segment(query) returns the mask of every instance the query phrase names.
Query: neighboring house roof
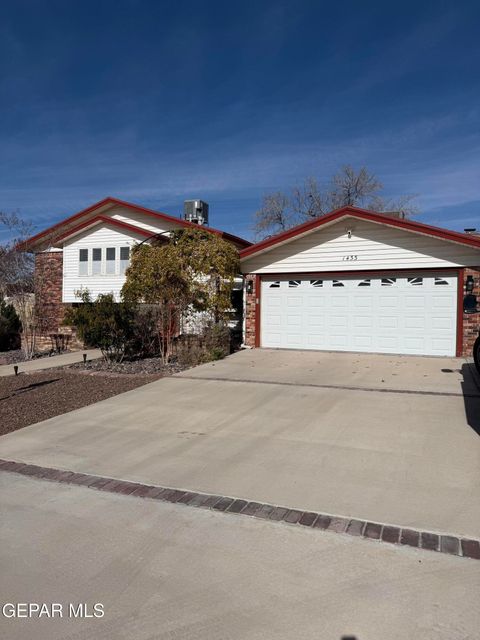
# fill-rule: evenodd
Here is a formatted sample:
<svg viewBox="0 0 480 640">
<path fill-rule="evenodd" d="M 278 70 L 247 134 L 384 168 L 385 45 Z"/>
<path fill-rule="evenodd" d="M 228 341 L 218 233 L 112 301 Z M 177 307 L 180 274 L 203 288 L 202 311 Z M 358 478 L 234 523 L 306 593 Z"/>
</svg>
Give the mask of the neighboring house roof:
<svg viewBox="0 0 480 640">
<path fill-rule="evenodd" d="M 351 217 L 408 231 L 474 247 L 480 249 L 480 236 L 453 231 L 442 228 L 424 224 L 416 221 L 397 218 L 390 215 L 374 212 L 351 206 L 346 206 L 323 216 L 299 225 L 252 245 L 240 251 L 240 258 L 242 259 L 268 251 L 278 245 L 286 243 L 315 231 L 320 228 L 338 221 L 343 218 Z"/>
<path fill-rule="evenodd" d="M 108 197 L 102 200 L 31 237 L 19 244 L 20 249 L 32 251 L 44 244 L 47 240 L 51 243 L 56 243 L 72 235 L 72 229 L 78 229 L 82 222 L 82 218 L 98 211 L 98 215 L 88 219 L 83 226 L 87 229 L 92 220 L 99 220 L 103 218 L 110 224 L 120 222 L 107 216 L 100 215 L 113 206 L 121 206 L 134 211 L 142 213 L 152 218 L 169 222 L 179 227 L 190 228 L 198 228 L 198 225 L 176 217 L 111 197 Z M 253 243 L 223 231 L 206 226 L 202 226 L 201 228 L 232 242 L 242 249 L 248 247 Z M 120 224 L 129 226 L 130 230 L 151 237 L 156 232 L 122 222 Z"/>
</svg>

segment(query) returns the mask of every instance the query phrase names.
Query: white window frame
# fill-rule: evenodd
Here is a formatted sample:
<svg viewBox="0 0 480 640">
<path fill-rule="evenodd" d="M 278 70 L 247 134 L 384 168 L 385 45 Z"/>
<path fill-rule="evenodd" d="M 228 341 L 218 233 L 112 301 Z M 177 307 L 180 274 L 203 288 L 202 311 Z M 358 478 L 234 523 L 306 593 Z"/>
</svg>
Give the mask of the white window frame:
<svg viewBox="0 0 480 640">
<path fill-rule="evenodd" d="M 79 248 L 78 253 L 78 274 L 81 278 L 89 275 L 90 267 L 90 252 L 88 248 Z M 80 259 L 82 252 L 86 252 L 87 257 L 86 261 Z M 85 273 L 82 272 L 82 265 L 85 269 Z"/>
<path fill-rule="evenodd" d="M 119 274 L 123 276 L 125 273 L 130 264 L 131 256 L 131 248 L 129 245 L 119 246 L 119 253 L 118 251 L 119 259 Z M 127 249 L 128 251 L 128 259 L 126 260 L 122 260 L 122 250 L 124 250 Z"/>
<path fill-rule="evenodd" d="M 113 276 L 117 274 L 117 247 L 105 247 L 105 276 Z M 113 260 L 109 259 L 108 256 L 109 252 L 113 250 L 114 254 Z M 113 271 L 109 271 L 109 267 L 113 267 Z"/>
<path fill-rule="evenodd" d="M 104 274 L 103 265 L 104 256 L 105 252 L 103 247 L 94 247 L 91 251 L 91 276 L 100 276 Z M 96 251 L 100 251 L 100 260 L 94 260 L 94 255 Z M 94 270 L 98 264 L 98 271 Z"/>
</svg>

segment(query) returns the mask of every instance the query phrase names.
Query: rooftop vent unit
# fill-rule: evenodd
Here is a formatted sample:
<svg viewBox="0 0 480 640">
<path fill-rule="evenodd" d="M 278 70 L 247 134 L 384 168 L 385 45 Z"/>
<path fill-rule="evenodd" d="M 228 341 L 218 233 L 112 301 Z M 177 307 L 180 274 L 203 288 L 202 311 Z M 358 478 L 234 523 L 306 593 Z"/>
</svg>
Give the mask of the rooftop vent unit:
<svg viewBox="0 0 480 640">
<path fill-rule="evenodd" d="M 201 200 L 186 200 L 184 203 L 184 216 L 185 220 L 199 225 L 208 225 L 209 204 Z"/>
<path fill-rule="evenodd" d="M 405 212 L 401 211 L 382 211 L 380 212 L 383 216 L 384 215 L 405 220 L 406 216 Z"/>
</svg>

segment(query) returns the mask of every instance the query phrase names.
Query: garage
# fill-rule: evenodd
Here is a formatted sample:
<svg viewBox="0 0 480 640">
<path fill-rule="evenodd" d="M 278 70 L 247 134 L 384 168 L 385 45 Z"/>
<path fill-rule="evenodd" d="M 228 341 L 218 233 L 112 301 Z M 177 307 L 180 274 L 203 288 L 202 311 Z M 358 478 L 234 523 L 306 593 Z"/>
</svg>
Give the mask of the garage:
<svg viewBox="0 0 480 640">
<path fill-rule="evenodd" d="M 382 277 L 348 277 L 344 275 L 324 278 L 321 274 L 306 277 L 301 275 L 277 277 L 263 277 L 261 283 L 261 347 L 389 353 L 454 356 L 456 351 L 457 277 L 443 272 L 425 274 L 418 272 L 409 274 L 389 274 Z"/>
<path fill-rule="evenodd" d="M 480 328 L 480 235 L 473 228 L 462 232 L 435 227 L 391 214 L 379 213 L 348 206 L 265 239 L 240 251 L 240 262 L 245 281 L 244 345 L 251 347 L 308 350 L 342 351 L 435 356 L 461 356 L 470 354 Z"/>
</svg>

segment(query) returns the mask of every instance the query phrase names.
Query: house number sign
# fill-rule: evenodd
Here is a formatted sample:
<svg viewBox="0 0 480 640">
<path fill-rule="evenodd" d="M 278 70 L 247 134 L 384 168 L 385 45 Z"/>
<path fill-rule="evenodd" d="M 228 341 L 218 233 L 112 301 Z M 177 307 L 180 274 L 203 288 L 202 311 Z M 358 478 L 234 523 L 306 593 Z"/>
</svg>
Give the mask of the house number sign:
<svg viewBox="0 0 480 640">
<path fill-rule="evenodd" d="M 358 255 L 347 255 L 343 256 L 343 261 L 354 261 L 358 260 Z"/>
</svg>

